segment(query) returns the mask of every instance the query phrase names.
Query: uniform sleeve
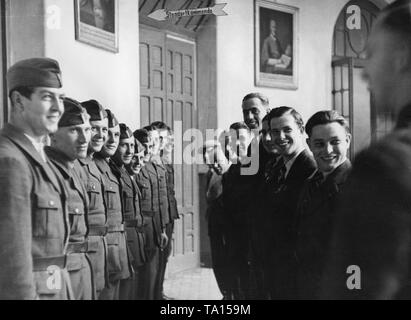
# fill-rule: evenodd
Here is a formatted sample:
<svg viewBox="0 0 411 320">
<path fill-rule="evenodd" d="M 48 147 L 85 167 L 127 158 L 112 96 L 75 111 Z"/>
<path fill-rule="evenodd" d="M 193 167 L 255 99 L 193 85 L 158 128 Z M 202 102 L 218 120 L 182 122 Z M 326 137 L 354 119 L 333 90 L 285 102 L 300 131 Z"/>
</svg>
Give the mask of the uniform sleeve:
<svg viewBox="0 0 411 320">
<path fill-rule="evenodd" d="M 329 299 L 390 299 L 399 298 L 404 287 L 409 266 L 411 213 L 410 199 L 411 193 L 410 181 L 411 174 L 409 168 L 395 159 L 395 153 L 388 150 L 379 150 L 379 152 L 360 155 L 337 203 L 336 222 L 332 244 L 322 285 L 322 298 Z"/>
<path fill-rule="evenodd" d="M 0 159 L 0 186 L 1 190 L 0 205 L 0 299 L 13 299 L 17 300 L 28 299 L 34 299 L 36 295 L 33 276 L 32 251 L 32 239 L 31 210 L 32 206 L 30 196 L 30 190 L 32 182 L 29 180 L 30 174 L 29 169 L 26 164 L 18 160 L 9 158 Z"/>
</svg>

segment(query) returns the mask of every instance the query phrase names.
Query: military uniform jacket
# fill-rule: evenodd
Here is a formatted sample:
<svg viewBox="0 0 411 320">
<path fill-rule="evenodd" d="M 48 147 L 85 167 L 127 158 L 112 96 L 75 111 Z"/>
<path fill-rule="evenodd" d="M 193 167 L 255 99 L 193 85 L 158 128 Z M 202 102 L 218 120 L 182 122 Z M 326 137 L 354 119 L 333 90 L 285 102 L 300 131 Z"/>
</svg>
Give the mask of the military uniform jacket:
<svg viewBox="0 0 411 320">
<path fill-rule="evenodd" d="M 115 280 L 126 279 L 130 277 L 129 261 L 125 236 L 124 221 L 122 211 L 121 186 L 120 182 L 113 172 L 107 160 L 96 155 L 95 162 L 97 166 L 102 174 L 104 181 L 104 196 L 107 212 L 107 218 L 108 232 L 107 236 L 108 254 L 108 270 L 110 279 Z"/>
<path fill-rule="evenodd" d="M 62 290 L 66 290 L 65 281 L 60 285 L 59 279 L 50 284 L 53 265 L 60 268 L 65 268 L 65 258 L 50 258 L 64 256 L 69 232 L 67 210 L 67 195 L 62 182 L 58 176 L 57 170 L 49 161 L 45 163 L 30 141 L 24 135 L 21 131 L 11 125 L 6 125 L 0 135 L 0 188 L 2 192 L 0 199 L 0 299 L 33 299 L 37 297 L 50 299 L 55 298 L 68 298 Z"/>
<path fill-rule="evenodd" d="M 78 159 L 74 165 L 74 169 L 85 185 L 89 199 L 88 221 L 89 227 L 89 235 L 105 235 L 104 227 L 106 226 L 106 210 L 104 200 L 104 183 L 102 175 L 94 161 L 90 158 L 85 159 Z"/>
<path fill-rule="evenodd" d="M 105 237 L 107 233 L 106 216 L 106 212 L 104 198 L 104 183 L 102 175 L 91 156 L 89 158 L 76 160 L 74 164 L 74 170 L 86 187 L 89 201 L 89 205 L 87 218 L 88 226 L 88 240 L 89 246 L 87 255 L 92 265 L 94 279 L 93 280 L 95 290 L 99 292 L 106 286 L 106 281 L 108 280 L 107 251 L 107 245 Z"/>
<path fill-rule="evenodd" d="M 158 182 L 157 178 L 153 179 L 153 174 L 150 175 L 148 171 L 147 166 L 153 166 L 149 163 L 144 166 L 136 177 L 136 181 L 141 192 L 141 207 L 144 218 L 145 225 L 151 223 L 151 226 L 153 233 L 151 236 L 154 243 L 148 240 L 147 246 L 152 247 L 153 245 L 160 246 L 162 229 L 161 231 L 161 218 L 159 213 L 158 194 Z M 156 169 L 151 168 L 151 172 Z"/>
<path fill-rule="evenodd" d="M 168 193 L 167 180 L 166 175 L 167 177 L 167 171 L 160 158 L 159 158 L 152 162 L 152 166 L 148 165 L 147 169 L 150 175 L 151 179 L 157 179 L 158 191 L 158 203 L 159 211 L 161 219 L 161 227 L 165 231 L 166 225 L 170 223 L 169 206 Z"/>
<path fill-rule="evenodd" d="M 145 245 L 144 234 L 144 218 L 142 214 L 140 202 L 141 194 L 136 184 L 123 166 L 117 166 L 112 162 L 111 168 L 119 178 L 121 183 L 122 197 L 122 204 L 125 227 L 127 238 L 127 242 L 131 267 L 133 268 L 137 268 L 145 263 L 146 257 L 144 249 Z"/>
<path fill-rule="evenodd" d="M 298 280 L 297 287 L 300 298 L 311 299 L 318 298 L 319 291 L 326 258 L 329 248 L 331 240 L 331 236 L 335 218 L 336 199 L 348 176 L 351 166 L 350 161 L 347 160 L 329 174 L 323 182 L 322 174 L 318 171 L 306 181 L 300 196 L 298 203 L 296 222 L 297 238 L 295 253 L 298 271 Z"/>
</svg>

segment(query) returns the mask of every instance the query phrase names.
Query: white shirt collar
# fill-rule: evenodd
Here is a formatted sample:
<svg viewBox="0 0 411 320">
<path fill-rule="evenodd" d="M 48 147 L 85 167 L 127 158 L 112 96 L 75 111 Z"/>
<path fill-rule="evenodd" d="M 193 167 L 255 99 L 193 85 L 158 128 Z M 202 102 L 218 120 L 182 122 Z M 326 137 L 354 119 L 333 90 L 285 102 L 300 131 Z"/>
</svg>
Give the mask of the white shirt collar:
<svg viewBox="0 0 411 320">
<path fill-rule="evenodd" d="M 40 155 L 42 159 L 46 162 L 46 156 L 45 158 L 44 148 L 45 144 L 43 142 L 39 142 L 37 141 L 32 137 L 25 133 L 24 134 L 29 140 L 32 144 L 36 150 Z"/>
<path fill-rule="evenodd" d="M 292 166 L 297 158 L 304 150 L 305 149 L 301 149 L 300 151 L 295 154 L 293 158 L 292 158 L 286 162 L 285 163 L 286 170 L 285 177 L 287 177 L 290 170 Z"/>
</svg>

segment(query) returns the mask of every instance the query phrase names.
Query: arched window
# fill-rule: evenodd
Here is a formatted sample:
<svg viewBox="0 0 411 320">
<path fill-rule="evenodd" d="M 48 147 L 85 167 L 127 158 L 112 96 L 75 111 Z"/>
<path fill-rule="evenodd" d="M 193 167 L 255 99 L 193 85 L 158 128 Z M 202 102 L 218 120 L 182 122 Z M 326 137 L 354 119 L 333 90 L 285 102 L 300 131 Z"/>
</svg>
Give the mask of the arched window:
<svg viewBox="0 0 411 320">
<path fill-rule="evenodd" d="M 367 146 L 372 141 L 386 134 L 392 127 L 393 121 L 391 113 L 378 114 L 373 106 L 373 97 L 371 97 L 366 84 L 362 77 L 362 70 L 364 66 L 365 50 L 369 35 L 373 24 L 378 14 L 379 9 L 373 2 L 365 0 L 354 0 L 347 3 L 342 10 L 336 22 L 334 33 L 332 50 L 332 56 L 333 88 L 332 92 L 333 100 L 333 108 L 345 117 L 349 122 L 353 138 L 352 139 L 350 154 L 352 155 Z"/>
</svg>

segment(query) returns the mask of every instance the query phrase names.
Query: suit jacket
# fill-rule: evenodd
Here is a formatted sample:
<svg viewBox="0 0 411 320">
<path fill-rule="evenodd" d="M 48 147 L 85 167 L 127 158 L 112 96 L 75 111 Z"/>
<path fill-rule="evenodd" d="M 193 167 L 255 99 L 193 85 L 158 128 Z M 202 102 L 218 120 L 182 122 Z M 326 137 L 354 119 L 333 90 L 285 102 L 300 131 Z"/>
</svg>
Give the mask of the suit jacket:
<svg viewBox="0 0 411 320">
<path fill-rule="evenodd" d="M 58 298 L 66 298 L 64 282 L 62 289 L 50 289 L 46 282 L 50 276 L 46 269 L 54 263 L 43 263 L 41 267 L 38 263 L 39 259 L 64 255 L 69 233 L 66 199 L 67 195 L 62 182 L 57 173 L 57 169 L 49 162 L 45 163 L 32 144 L 18 128 L 7 124 L 0 134 L 0 188 L 2 192 L 0 199 L 0 299 L 33 299 L 37 297 Z"/>
<path fill-rule="evenodd" d="M 411 241 L 411 165 L 411 129 L 404 129 L 390 134 L 356 156 L 353 165 L 352 173 L 345 185 L 336 215 L 336 224 L 327 267 L 323 281 L 322 299 L 411 299 Z M 360 270 L 360 282 L 361 290 L 350 290 L 347 285 L 355 282 L 348 278 L 355 273 L 351 270 L 347 270 L 349 266 L 355 266 L 357 277 Z"/>
<path fill-rule="evenodd" d="M 306 179 L 312 175 L 316 169 L 316 162 L 308 151 L 304 150 L 298 156 L 292 165 L 278 192 L 268 189 L 271 195 L 267 200 L 269 204 L 265 221 L 270 225 L 270 234 L 267 238 L 266 257 L 270 272 L 276 277 L 273 283 L 276 293 L 273 293 L 273 298 L 295 298 L 295 290 L 294 286 L 296 265 L 295 267 L 294 250 L 296 234 L 294 224 L 297 209 L 297 205 L 300 193 Z"/>
<path fill-rule="evenodd" d="M 331 240 L 331 234 L 334 223 L 337 197 L 347 178 L 351 168 L 350 160 L 346 160 L 329 175 L 323 181 L 322 174 L 317 171 L 314 175 L 307 180 L 301 193 L 298 205 L 296 221 L 297 239 L 295 253 L 298 271 L 297 282 L 297 290 L 300 298 L 307 299 L 313 299 L 318 298 L 319 291 L 327 255 Z"/>
</svg>

